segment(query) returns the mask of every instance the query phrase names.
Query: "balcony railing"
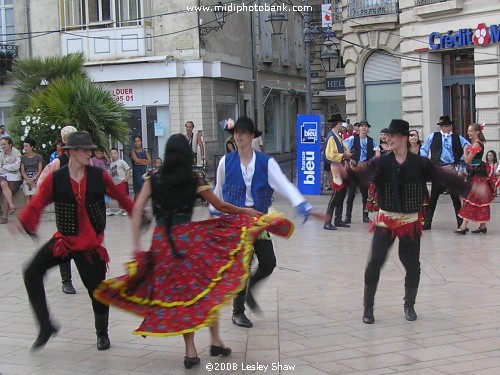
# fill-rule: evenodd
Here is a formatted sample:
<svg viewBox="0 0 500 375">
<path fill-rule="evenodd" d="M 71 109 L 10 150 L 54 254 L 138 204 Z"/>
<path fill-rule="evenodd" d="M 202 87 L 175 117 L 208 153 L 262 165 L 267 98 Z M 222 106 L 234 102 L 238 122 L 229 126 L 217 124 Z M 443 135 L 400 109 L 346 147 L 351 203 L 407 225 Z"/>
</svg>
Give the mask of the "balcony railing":
<svg viewBox="0 0 500 375">
<path fill-rule="evenodd" d="M 397 14 L 399 11 L 399 4 L 398 0 L 348 0 L 347 16 L 349 19 L 356 18 L 376 16 L 392 14 Z"/>
<path fill-rule="evenodd" d="M 445 2 L 449 0 L 414 0 L 415 4 L 415 6 L 427 5 L 436 3 Z"/>
<path fill-rule="evenodd" d="M 18 46 L 9 44 L 0 44 L 0 83 L 4 83 L 7 78 L 8 71 L 12 71 L 12 65 L 14 61 L 18 56 Z"/>
<path fill-rule="evenodd" d="M 332 4 L 332 13 L 331 15 L 333 24 L 338 23 L 342 23 L 342 2 L 341 0 L 337 0 L 336 2 Z M 321 5 L 312 5 L 313 9 L 311 13 L 311 21 L 312 23 L 321 24 L 322 22 L 322 10 Z"/>
</svg>

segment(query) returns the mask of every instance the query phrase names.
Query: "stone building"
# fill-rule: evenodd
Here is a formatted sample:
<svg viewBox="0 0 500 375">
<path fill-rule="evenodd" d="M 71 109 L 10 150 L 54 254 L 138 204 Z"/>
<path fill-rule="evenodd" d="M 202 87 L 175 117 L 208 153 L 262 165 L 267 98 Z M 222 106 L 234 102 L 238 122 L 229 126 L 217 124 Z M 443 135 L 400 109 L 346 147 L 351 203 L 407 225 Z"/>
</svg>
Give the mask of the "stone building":
<svg viewBox="0 0 500 375">
<path fill-rule="evenodd" d="M 301 15 L 297 12 L 286 12 L 287 26 L 282 36 L 272 35 L 266 21 L 271 11 L 252 11 L 248 8 L 227 9 L 223 24 L 216 21 L 214 10 L 215 0 L 17 0 L 0 0 L 0 9 L 6 22 L 2 23 L 3 53 L 8 48 L 17 52 L 11 58 L 43 57 L 83 52 L 86 59 L 86 68 L 93 80 L 106 86 L 129 109 L 131 136 L 142 135 L 144 144 L 155 156 L 162 154 L 165 142 L 172 133 L 184 132 L 184 123 L 189 120 L 195 123 L 195 131 L 201 131 L 205 141 L 208 167 L 214 168 L 215 156 L 224 153 L 226 135 L 218 123 L 225 118 L 246 115 L 253 117 L 264 134 L 266 151 L 279 154 L 289 151 L 294 142 L 296 114 L 304 111 L 304 50 Z M 0 88 L 0 117 L 7 122 L 13 83 L 4 76 Z M 130 141 L 120 147 L 126 156 L 131 146 Z M 255 1 L 254 5 L 266 5 L 265 1 Z M 224 5 L 245 5 L 242 1 Z"/>
</svg>

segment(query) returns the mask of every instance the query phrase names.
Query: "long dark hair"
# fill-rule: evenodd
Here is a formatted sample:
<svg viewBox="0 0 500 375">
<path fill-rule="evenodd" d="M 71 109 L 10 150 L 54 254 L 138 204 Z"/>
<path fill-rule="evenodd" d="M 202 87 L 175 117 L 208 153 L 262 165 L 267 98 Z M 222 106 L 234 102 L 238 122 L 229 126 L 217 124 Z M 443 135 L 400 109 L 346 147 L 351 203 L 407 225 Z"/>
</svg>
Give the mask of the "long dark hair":
<svg viewBox="0 0 500 375">
<path fill-rule="evenodd" d="M 486 162 L 488 162 L 487 157 L 488 154 L 491 153 L 492 153 L 493 157 L 493 162 L 494 164 L 498 162 L 497 157 L 497 155 L 495 151 L 493 150 L 489 150 L 486 155 Z"/>
<path fill-rule="evenodd" d="M 178 185 L 185 182 L 192 177 L 192 166 L 193 160 L 192 153 L 187 140 L 183 134 L 174 134 L 169 139 L 165 147 L 165 161 L 160 169 L 162 177 L 162 182 L 171 185 Z"/>
</svg>

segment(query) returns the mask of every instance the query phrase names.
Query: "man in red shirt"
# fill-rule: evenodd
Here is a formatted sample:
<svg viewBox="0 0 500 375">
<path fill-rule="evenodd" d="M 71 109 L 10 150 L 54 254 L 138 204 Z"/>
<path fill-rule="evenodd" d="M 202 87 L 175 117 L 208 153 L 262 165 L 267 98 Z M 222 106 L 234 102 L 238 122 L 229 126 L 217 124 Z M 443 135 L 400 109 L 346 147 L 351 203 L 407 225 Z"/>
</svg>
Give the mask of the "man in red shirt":
<svg viewBox="0 0 500 375">
<path fill-rule="evenodd" d="M 47 270 L 61 263 L 68 258 L 73 258 L 82 280 L 90 295 L 94 312 L 98 351 L 110 348 L 108 332 L 109 307 L 95 300 L 92 293 L 105 278 L 109 256 L 102 244 L 106 222 L 104 195 L 108 195 L 117 200 L 128 213 L 132 212 L 133 202 L 119 190 L 118 190 L 106 171 L 89 165 L 92 149 L 96 148 L 87 132 L 75 132 L 69 136 L 64 148 L 69 150 L 69 160 L 68 165 L 50 174 L 39 187 L 39 191 L 31 202 L 22 212 L 19 217 L 20 224 L 28 234 L 35 235 L 43 208 L 54 201 L 55 207 L 57 231 L 51 239 L 38 251 L 24 271 L 24 279 L 30 302 L 40 325 L 40 332 L 31 349 L 41 349 L 53 334 L 57 333 L 58 329 L 50 320 L 44 289 L 43 278 Z"/>
</svg>

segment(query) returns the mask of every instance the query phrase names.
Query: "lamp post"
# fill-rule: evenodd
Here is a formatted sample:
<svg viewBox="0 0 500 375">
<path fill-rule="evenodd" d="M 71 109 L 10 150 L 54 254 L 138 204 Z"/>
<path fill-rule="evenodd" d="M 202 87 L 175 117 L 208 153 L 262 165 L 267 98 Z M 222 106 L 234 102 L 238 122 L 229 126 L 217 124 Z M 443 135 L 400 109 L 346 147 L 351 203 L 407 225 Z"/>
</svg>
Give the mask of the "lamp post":
<svg viewBox="0 0 500 375">
<path fill-rule="evenodd" d="M 218 24 L 218 26 L 216 26 L 200 27 L 200 35 L 206 35 L 212 31 L 217 31 L 222 29 L 225 23 L 225 19 L 227 14 L 225 6 L 220 0 L 214 7 L 214 11 L 215 19 Z"/>
</svg>

